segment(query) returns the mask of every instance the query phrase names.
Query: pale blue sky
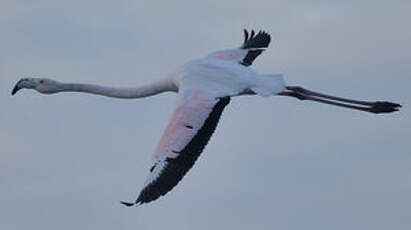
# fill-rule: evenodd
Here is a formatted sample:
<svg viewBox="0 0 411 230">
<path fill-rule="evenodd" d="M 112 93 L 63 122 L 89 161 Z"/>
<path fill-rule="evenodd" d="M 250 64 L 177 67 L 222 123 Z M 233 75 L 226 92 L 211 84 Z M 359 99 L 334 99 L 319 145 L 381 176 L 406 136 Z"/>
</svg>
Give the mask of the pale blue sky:
<svg viewBox="0 0 411 230">
<path fill-rule="evenodd" d="M 64 1 L 43 1 L 1 0 L 0 8 L 0 152 L 0 229 L 156 229 L 167 228 L 192 229 L 408 229 L 411 224 L 411 121 L 410 115 L 411 56 L 411 1 L 215 1 Z M 20 77 L 47 77 L 68 82 L 79 82 L 118 86 L 136 86 L 160 78 L 191 58 L 201 57 L 212 51 L 239 46 L 243 40 L 242 28 L 264 29 L 272 34 L 271 48 L 257 59 L 253 68 L 262 73 L 283 73 L 288 83 L 338 95 L 371 100 L 389 100 L 403 104 L 402 112 L 385 115 L 370 114 L 278 97 L 268 98 L 251 97 L 235 98 L 226 109 L 214 136 L 194 167 L 179 185 L 163 198 L 138 208 L 125 208 L 118 201 L 135 199 L 147 175 L 153 152 L 175 103 L 175 94 L 166 94 L 140 100 L 122 100 L 79 94 L 40 95 L 32 91 L 23 91 L 11 98 L 10 91 Z"/>
</svg>

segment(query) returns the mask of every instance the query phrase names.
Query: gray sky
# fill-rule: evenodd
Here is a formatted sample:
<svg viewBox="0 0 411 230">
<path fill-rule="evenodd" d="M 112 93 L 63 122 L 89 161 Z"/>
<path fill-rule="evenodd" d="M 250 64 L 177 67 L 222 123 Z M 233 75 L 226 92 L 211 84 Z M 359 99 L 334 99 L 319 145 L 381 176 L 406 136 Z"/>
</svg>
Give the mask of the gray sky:
<svg viewBox="0 0 411 230">
<path fill-rule="evenodd" d="M 411 56 L 411 1 L 223 1 L 212 0 L 199 2 L 191 1 L 43 1 L 1 0 L 0 5 L 0 141 L 0 229 L 159 229 L 169 227 L 184 229 L 407 229 L 411 226 L 411 122 L 410 114 Z M 287 82 L 316 90 L 360 99 L 389 100 L 403 104 L 402 112 L 385 115 L 375 115 L 278 97 L 265 99 L 257 97 L 235 98 L 225 111 L 216 133 L 196 164 L 180 184 L 166 196 L 150 204 L 131 209 L 120 205 L 118 201 L 135 199 L 148 173 L 152 154 L 175 103 L 175 94 L 165 94 L 140 100 L 121 100 L 81 94 L 40 95 L 32 91 L 22 91 L 15 97 L 10 96 L 11 89 L 20 77 L 48 77 L 67 82 L 95 83 L 114 86 L 136 86 L 160 78 L 189 59 L 203 56 L 212 51 L 239 46 L 243 39 L 242 28 L 264 29 L 273 35 L 272 47 L 255 61 L 254 69 L 262 73 L 284 73 Z"/>
</svg>

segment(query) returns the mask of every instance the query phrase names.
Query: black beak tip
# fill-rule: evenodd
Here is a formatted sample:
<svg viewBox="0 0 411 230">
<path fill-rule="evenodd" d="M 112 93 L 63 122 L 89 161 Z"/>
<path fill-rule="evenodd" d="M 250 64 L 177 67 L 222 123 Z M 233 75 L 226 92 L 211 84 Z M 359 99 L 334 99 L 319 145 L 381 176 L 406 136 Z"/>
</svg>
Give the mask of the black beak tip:
<svg viewBox="0 0 411 230">
<path fill-rule="evenodd" d="M 11 93 L 12 96 L 16 94 L 20 89 L 22 89 L 20 85 L 22 81 L 26 80 L 24 79 L 20 79 L 16 84 L 13 89 Z"/>
<path fill-rule="evenodd" d="M 11 93 L 12 96 L 16 94 L 19 89 L 20 91 L 20 88 L 16 85 L 13 89 Z"/>
</svg>

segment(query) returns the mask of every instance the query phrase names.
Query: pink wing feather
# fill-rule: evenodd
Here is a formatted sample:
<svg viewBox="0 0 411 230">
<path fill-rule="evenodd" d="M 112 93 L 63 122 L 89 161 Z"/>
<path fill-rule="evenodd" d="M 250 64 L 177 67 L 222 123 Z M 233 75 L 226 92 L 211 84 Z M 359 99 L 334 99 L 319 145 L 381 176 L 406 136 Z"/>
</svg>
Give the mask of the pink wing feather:
<svg viewBox="0 0 411 230">
<path fill-rule="evenodd" d="M 174 187 L 194 164 L 196 160 L 208 142 L 216 127 L 223 110 L 230 100 L 230 97 L 220 98 L 214 98 L 199 90 L 195 90 L 187 97 L 180 97 L 161 139 L 154 154 L 155 163 L 150 170 L 150 174 L 147 179 L 144 186 L 137 199 L 134 203 L 121 202 L 128 206 L 145 203 L 155 200 L 164 195 Z"/>
<path fill-rule="evenodd" d="M 226 61 L 234 61 L 245 66 L 250 66 L 253 62 L 269 45 L 271 38 L 269 34 L 263 31 L 258 32 L 256 35 L 253 29 L 249 38 L 248 30 L 244 30 L 244 43 L 240 48 L 227 50 L 218 51 L 211 54 L 209 56 L 213 57 L 219 60 Z"/>
<path fill-rule="evenodd" d="M 195 135 L 199 128 L 203 125 L 205 120 L 216 103 L 217 100 L 208 96 L 205 96 L 202 91 L 197 90 L 186 100 L 181 99 L 178 103 L 171 116 L 167 126 L 153 155 L 156 160 L 164 156 L 171 158 L 174 158 L 178 156 L 177 152 L 181 151 Z"/>
</svg>

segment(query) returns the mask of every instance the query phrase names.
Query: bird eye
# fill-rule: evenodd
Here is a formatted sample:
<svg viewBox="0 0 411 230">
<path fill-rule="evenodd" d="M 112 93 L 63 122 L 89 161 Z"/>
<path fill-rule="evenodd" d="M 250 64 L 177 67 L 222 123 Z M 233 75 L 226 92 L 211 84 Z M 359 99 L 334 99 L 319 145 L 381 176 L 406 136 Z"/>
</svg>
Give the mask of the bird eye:
<svg viewBox="0 0 411 230">
<path fill-rule="evenodd" d="M 39 81 L 41 85 L 42 84 L 44 83 L 44 80 L 41 80 Z"/>
</svg>

